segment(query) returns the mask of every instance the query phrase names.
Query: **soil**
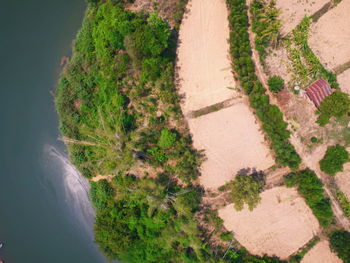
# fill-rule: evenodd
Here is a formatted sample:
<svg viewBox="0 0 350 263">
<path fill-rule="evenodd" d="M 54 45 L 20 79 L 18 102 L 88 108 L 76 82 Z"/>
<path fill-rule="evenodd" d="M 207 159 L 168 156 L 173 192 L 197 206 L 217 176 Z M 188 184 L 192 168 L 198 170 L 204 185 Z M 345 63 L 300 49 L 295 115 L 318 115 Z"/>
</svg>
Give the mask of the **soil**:
<svg viewBox="0 0 350 263">
<path fill-rule="evenodd" d="M 350 69 L 348 69 L 336 77 L 340 86 L 340 89 L 344 92 L 348 93 L 350 96 Z"/>
<path fill-rule="evenodd" d="M 331 251 L 329 246 L 329 242 L 325 240 L 323 240 L 316 244 L 304 257 L 301 262 L 302 263 L 342 263 L 342 260 L 339 259 L 336 255 L 336 254 Z"/>
<path fill-rule="evenodd" d="M 310 209 L 294 188 L 278 187 L 266 191 L 261 194 L 261 202 L 253 211 L 249 211 L 247 207 L 243 210 L 238 212 L 233 207 L 233 205 L 229 205 L 219 211 L 219 215 L 224 221 L 224 225 L 229 231 L 233 231 L 235 237 L 241 245 L 243 245 L 250 253 L 261 256 L 265 254 L 272 256 L 276 256 L 282 259 L 286 259 L 315 236 L 320 230 L 318 222 Z"/>
<path fill-rule="evenodd" d="M 305 0 L 276 0 L 276 7 L 281 10 L 280 18 L 283 24 L 282 29 L 282 34 L 286 34 L 293 30 L 301 21 L 305 16 L 311 16 L 319 10 L 326 4 L 330 1 L 328 0 L 319 0 L 315 1 Z"/>
<path fill-rule="evenodd" d="M 309 44 L 315 54 L 319 57 L 321 62 L 327 69 L 332 70 L 336 67 L 350 61 L 350 21 L 349 17 L 350 9 L 350 0 L 342 0 L 337 6 L 329 11 L 320 18 L 316 24 L 312 25 L 309 40 Z"/>
</svg>

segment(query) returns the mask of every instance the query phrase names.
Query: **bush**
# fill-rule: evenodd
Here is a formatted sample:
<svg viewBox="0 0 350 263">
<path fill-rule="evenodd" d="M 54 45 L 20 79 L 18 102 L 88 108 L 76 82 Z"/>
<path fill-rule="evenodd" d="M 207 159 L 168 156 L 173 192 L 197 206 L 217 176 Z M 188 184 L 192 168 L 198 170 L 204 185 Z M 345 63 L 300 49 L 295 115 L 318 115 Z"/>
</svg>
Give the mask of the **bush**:
<svg viewBox="0 0 350 263">
<path fill-rule="evenodd" d="M 317 143 L 318 142 L 318 138 L 314 137 L 310 137 L 312 138 L 310 139 L 312 143 Z"/>
<path fill-rule="evenodd" d="M 333 176 L 338 172 L 343 170 L 343 165 L 347 162 L 349 161 L 349 154 L 345 148 L 345 147 L 338 145 L 334 146 L 332 146 L 328 147 L 328 148 L 323 159 L 319 162 L 321 170 L 327 173 L 328 174 Z"/>
<path fill-rule="evenodd" d="M 284 80 L 280 77 L 278 76 L 274 76 L 269 78 L 268 83 L 269 88 L 272 92 L 276 93 L 280 91 L 284 88 Z"/>
<path fill-rule="evenodd" d="M 256 176 L 252 175 L 237 175 L 235 179 L 232 181 L 231 186 L 232 193 L 231 194 L 232 201 L 236 210 L 239 211 L 243 209 L 245 203 L 249 206 L 249 210 L 253 210 L 259 203 L 261 199 L 259 195 L 262 190 L 263 184 Z"/>
<path fill-rule="evenodd" d="M 90 182 L 91 187 L 90 192 L 90 197 L 91 201 L 96 209 L 101 210 L 105 208 L 109 199 L 113 197 L 114 191 L 113 189 L 107 181 L 108 180 L 101 180 L 97 182 Z"/>
<path fill-rule="evenodd" d="M 166 129 L 162 129 L 160 137 L 158 141 L 158 146 L 164 149 L 167 149 L 171 147 L 175 144 L 176 140 L 176 134 Z"/>
<path fill-rule="evenodd" d="M 322 120 L 318 120 L 318 122 L 324 123 L 326 120 L 326 118 L 335 117 L 339 118 L 346 115 L 350 112 L 350 102 L 349 95 L 338 90 L 334 92 L 334 93 L 327 97 L 322 101 L 319 110 L 320 108 L 321 115 L 318 119 L 322 118 Z M 323 117 L 321 116 L 324 115 Z"/>
<path fill-rule="evenodd" d="M 344 263 L 350 263 L 350 233 L 344 230 L 335 230 L 330 236 L 330 246 L 333 251 L 337 254 L 339 258 L 343 260 Z"/>
</svg>

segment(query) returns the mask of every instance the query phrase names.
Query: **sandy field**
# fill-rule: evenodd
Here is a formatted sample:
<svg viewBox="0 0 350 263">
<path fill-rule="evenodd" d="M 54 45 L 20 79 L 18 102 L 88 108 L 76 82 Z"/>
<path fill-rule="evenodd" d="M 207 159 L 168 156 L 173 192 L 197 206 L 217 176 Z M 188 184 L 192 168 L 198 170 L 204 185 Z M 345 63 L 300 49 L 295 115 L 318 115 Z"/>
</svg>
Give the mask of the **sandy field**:
<svg viewBox="0 0 350 263">
<path fill-rule="evenodd" d="M 180 29 L 178 53 L 178 62 L 179 86 L 180 94 L 185 96 L 182 107 L 185 114 L 190 111 L 199 109 L 225 100 L 234 96 L 234 92 L 226 87 L 234 87 L 235 85 L 231 70 L 231 62 L 228 54 L 229 46 L 228 40 L 229 36 L 228 13 L 225 2 L 225 0 L 191 0 L 188 5 L 189 13 L 185 16 Z"/>
<path fill-rule="evenodd" d="M 341 261 L 330 249 L 329 244 L 329 242 L 325 240 L 317 243 L 304 257 L 301 262 L 302 263 L 342 263 L 342 259 Z"/>
<path fill-rule="evenodd" d="M 276 0 L 276 7 L 282 11 L 280 17 L 282 21 L 283 26 L 282 27 L 282 34 L 286 34 L 293 30 L 300 22 L 306 15 L 311 16 L 325 5 L 330 0 L 318 0 L 314 1 L 306 0 Z"/>
<path fill-rule="evenodd" d="M 319 230 L 319 223 L 312 213 L 310 209 L 306 204 L 302 197 L 300 197 L 295 189 L 283 187 L 277 187 L 266 191 L 261 194 L 262 202 L 251 212 L 246 208 L 238 213 L 231 205 L 219 210 L 219 215 L 224 221 L 224 225 L 229 231 L 233 231 L 235 237 L 251 254 L 260 255 L 267 254 L 271 256 L 276 256 L 285 259 L 307 243 Z"/>
<path fill-rule="evenodd" d="M 344 92 L 348 93 L 350 96 L 350 69 L 348 69 L 336 77 L 340 86 L 340 89 Z"/>
<path fill-rule="evenodd" d="M 350 9 L 350 0 L 343 0 L 333 9 L 329 11 L 320 18 L 317 23 L 312 26 L 309 39 L 309 45 L 320 59 L 324 66 L 330 70 L 349 61 L 350 59 L 350 21 L 349 17 Z"/>
<path fill-rule="evenodd" d="M 336 174 L 336 181 L 337 185 L 340 189 L 348 198 L 350 201 L 350 162 L 344 164 L 343 171 Z M 347 150 L 350 151 L 350 147 L 348 147 Z"/>
<path fill-rule="evenodd" d="M 248 107 L 244 103 L 239 103 L 228 108 L 202 116 L 198 118 L 188 120 L 190 129 L 193 136 L 194 146 L 198 149 L 204 149 L 207 159 L 202 165 L 200 181 L 205 188 L 216 188 L 231 180 L 239 170 L 247 168 L 254 168 L 257 170 L 264 170 L 275 164 L 270 154 L 267 146 L 263 144 L 264 139 L 262 134 L 259 131 L 259 127 Z"/>
</svg>

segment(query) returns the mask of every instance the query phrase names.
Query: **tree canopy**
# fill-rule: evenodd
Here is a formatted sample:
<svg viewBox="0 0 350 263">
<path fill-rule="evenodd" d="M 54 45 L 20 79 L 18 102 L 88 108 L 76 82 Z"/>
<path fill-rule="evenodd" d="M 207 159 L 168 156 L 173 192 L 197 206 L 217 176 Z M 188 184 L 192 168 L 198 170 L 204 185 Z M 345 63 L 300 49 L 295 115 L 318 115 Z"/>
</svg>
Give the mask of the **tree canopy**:
<svg viewBox="0 0 350 263">
<path fill-rule="evenodd" d="M 325 172 L 330 175 L 334 176 L 337 172 L 339 172 L 343 170 L 343 165 L 350 160 L 349 158 L 349 154 L 344 146 L 337 145 L 336 146 L 332 146 L 328 147 L 328 148 L 323 159 L 319 162 L 321 170 Z"/>
</svg>

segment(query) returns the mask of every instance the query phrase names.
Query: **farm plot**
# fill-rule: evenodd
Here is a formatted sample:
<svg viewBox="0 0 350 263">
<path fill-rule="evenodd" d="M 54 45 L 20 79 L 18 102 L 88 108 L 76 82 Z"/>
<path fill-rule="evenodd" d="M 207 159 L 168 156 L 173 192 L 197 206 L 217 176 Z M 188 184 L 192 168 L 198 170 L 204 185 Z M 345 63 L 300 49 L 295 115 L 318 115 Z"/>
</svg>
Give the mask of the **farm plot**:
<svg viewBox="0 0 350 263">
<path fill-rule="evenodd" d="M 330 250 L 329 243 L 328 241 L 324 240 L 325 241 L 321 241 L 314 246 L 304 257 L 301 262 L 302 263 L 342 263 L 342 261 Z"/>
<path fill-rule="evenodd" d="M 319 230 L 319 223 L 312 213 L 310 209 L 306 204 L 302 197 L 300 197 L 295 189 L 283 187 L 277 187 L 266 191 L 261 194 L 262 201 L 252 212 L 246 208 L 239 212 L 234 209 L 232 205 L 227 206 L 219 211 L 219 215 L 224 221 L 224 225 L 229 231 L 233 231 L 235 238 L 251 253 L 257 255 L 267 254 L 271 256 L 276 256 L 285 259 L 307 243 Z"/>
<path fill-rule="evenodd" d="M 225 109 L 193 119 L 188 120 L 190 129 L 193 136 L 194 146 L 198 149 L 205 149 L 206 159 L 201 167 L 201 173 L 200 182 L 206 188 L 216 188 L 233 179 L 233 176 L 237 174 L 240 170 L 249 168 L 259 170 L 264 170 L 275 164 L 266 145 L 264 145 L 264 137 L 259 131 L 259 126 L 255 122 L 253 115 L 244 103 L 241 102 L 237 104 Z"/>
<path fill-rule="evenodd" d="M 282 23 L 282 33 L 286 34 L 293 30 L 301 21 L 305 16 L 311 16 L 319 10 L 326 4 L 330 1 L 328 0 L 319 0 L 315 1 L 301 0 L 288 0 L 290 1 L 282 0 L 276 0 L 276 7 L 282 11 L 280 16 Z"/>
<path fill-rule="evenodd" d="M 191 0 L 188 4 L 188 12 L 180 28 L 177 69 L 178 85 L 179 91 L 182 96 L 181 107 L 187 119 L 191 133 L 193 137 L 194 145 L 198 150 L 205 150 L 206 159 L 201 166 L 201 182 L 205 188 L 216 188 L 231 180 L 236 173 L 242 169 L 252 168 L 258 170 L 265 170 L 274 164 L 267 145 L 264 145 L 264 137 L 260 131 L 253 114 L 243 100 L 239 91 L 233 90 L 227 87 L 235 88 L 235 84 L 231 68 L 228 39 L 229 35 L 228 13 L 225 0 Z M 214 112 L 210 112 L 196 118 L 191 118 L 191 113 L 231 99 L 235 99 L 233 103 Z"/>
<path fill-rule="evenodd" d="M 329 11 L 320 18 L 316 24 L 312 25 L 309 40 L 310 47 L 319 58 L 323 65 L 330 70 L 332 70 L 350 61 L 350 21 L 349 17 L 350 9 L 350 0 L 342 0 L 336 7 Z"/>
<path fill-rule="evenodd" d="M 348 69 L 336 77 L 340 86 L 340 89 L 344 92 L 348 93 L 350 96 L 350 69 Z"/>
</svg>

